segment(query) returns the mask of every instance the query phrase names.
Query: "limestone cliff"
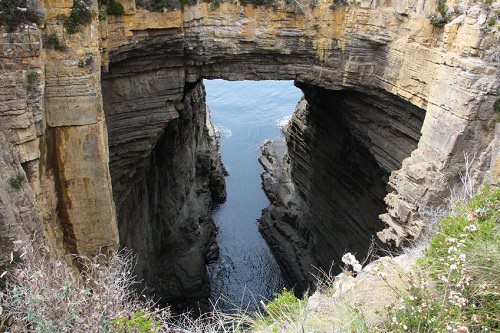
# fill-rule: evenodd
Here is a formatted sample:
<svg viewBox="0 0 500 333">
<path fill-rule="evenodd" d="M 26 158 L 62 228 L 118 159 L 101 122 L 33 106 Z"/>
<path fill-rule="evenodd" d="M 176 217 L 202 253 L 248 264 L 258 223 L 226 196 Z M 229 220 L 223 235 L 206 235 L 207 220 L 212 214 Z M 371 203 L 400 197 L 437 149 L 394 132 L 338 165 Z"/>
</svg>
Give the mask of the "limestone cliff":
<svg viewBox="0 0 500 333">
<path fill-rule="evenodd" d="M 427 18 L 437 10 L 437 0 L 363 0 L 354 6 L 335 7 L 325 0 L 272 7 L 222 3 L 219 8 L 204 2 L 175 11 L 150 12 L 137 6 L 135 0 L 122 0 L 126 13 L 99 22 L 97 15 L 76 34 L 68 34 L 63 23 L 71 12 L 73 0 L 42 0 L 37 5 L 45 15 L 44 24 L 20 27 L 15 33 L 1 32 L 0 129 L 8 141 L 9 170 L 1 173 L 4 186 L 12 172 L 26 175 L 33 200 L 26 206 L 43 220 L 43 233 L 53 250 L 60 255 L 71 253 L 93 254 L 105 247 L 130 246 L 144 258 L 137 269 L 154 280 L 168 268 L 171 275 L 156 285 L 172 299 L 187 302 L 205 293 L 203 259 L 211 230 L 208 213 L 211 197 L 221 189 L 215 158 L 207 152 L 204 99 L 199 81 L 204 78 L 245 79 L 293 79 L 304 91 L 308 106 L 296 116 L 289 130 L 290 178 L 306 205 L 311 227 L 304 244 L 323 267 L 342 250 L 366 250 L 365 242 L 383 226 L 376 218 L 379 213 L 387 228 L 377 234 L 385 242 L 399 245 L 406 240 L 418 238 L 424 226 L 421 207 L 440 206 L 459 181 L 465 153 L 475 153 L 474 176 L 479 183 L 489 171 L 489 182 L 499 182 L 499 152 L 494 127 L 499 117 L 494 105 L 498 98 L 498 26 L 488 24 L 499 8 L 499 1 L 447 1 L 452 21 L 438 28 Z M 10 225 L 40 225 L 18 214 L 14 219 L 0 217 L 0 231 Z M 13 207 L 14 195 L 2 196 L 2 206 Z M 178 300 L 179 290 L 187 290 L 188 300 Z M 6 245 L 14 235 L 0 239 Z M 94 0 L 92 10 L 99 11 Z"/>
</svg>

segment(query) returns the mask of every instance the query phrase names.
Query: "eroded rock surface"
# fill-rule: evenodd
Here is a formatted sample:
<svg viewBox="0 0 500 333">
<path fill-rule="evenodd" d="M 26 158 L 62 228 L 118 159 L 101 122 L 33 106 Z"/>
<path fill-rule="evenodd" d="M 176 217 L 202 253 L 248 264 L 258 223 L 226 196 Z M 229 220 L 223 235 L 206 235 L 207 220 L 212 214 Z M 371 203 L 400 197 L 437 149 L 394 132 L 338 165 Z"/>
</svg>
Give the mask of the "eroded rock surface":
<svg viewBox="0 0 500 333">
<path fill-rule="evenodd" d="M 205 108 L 195 106 L 204 99 L 197 82 L 204 78 L 245 79 L 291 79 L 304 88 L 311 118 L 290 127 L 290 176 L 296 191 L 310 207 L 311 231 L 306 240 L 314 256 L 325 265 L 344 247 L 358 248 L 383 226 L 375 216 L 381 213 L 386 229 L 377 233 L 384 242 L 396 245 L 418 237 L 425 224 L 420 212 L 423 207 L 442 205 L 452 188 L 458 185 L 466 153 L 475 153 L 473 178 L 479 183 L 489 171 L 490 182 L 498 182 L 498 144 L 492 142 L 499 112 L 493 106 L 498 97 L 498 30 L 485 22 L 498 11 L 498 3 L 447 0 L 449 8 L 459 4 L 454 20 L 442 27 L 434 27 L 427 18 L 437 9 L 437 0 L 380 1 L 362 0 L 357 6 L 330 8 L 331 1 L 320 1 L 298 8 L 280 3 L 277 9 L 223 2 L 218 10 L 203 2 L 180 11 L 153 13 L 138 7 L 135 0 L 123 0 L 125 15 L 98 22 L 98 17 L 73 36 L 64 31 L 64 19 L 71 11 L 73 0 L 45 0 L 38 3 L 46 13 L 44 26 L 22 26 L 14 35 L 1 31 L 1 93 L 0 126 L 21 164 L 26 163 L 37 209 L 43 218 L 44 234 L 57 254 L 94 254 L 104 247 L 130 246 L 154 264 L 139 267 L 145 276 L 163 271 L 158 265 L 166 262 L 176 275 L 157 284 L 175 300 L 180 290 L 189 290 L 187 299 L 204 295 L 204 252 L 211 232 L 206 214 L 211 198 L 221 191 L 216 162 L 203 144 Z M 67 47 L 63 53 L 46 44 L 48 36 L 56 36 Z M 39 73 L 35 90 L 29 90 L 28 73 Z M 332 193 L 330 185 L 343 190 Z M 333 168 L 319 169 L 324 162 Z M 0 227 L 11 223 L 2 218 Z M 97 0 L 92 9 L 97 12 Z"/>
</svg>

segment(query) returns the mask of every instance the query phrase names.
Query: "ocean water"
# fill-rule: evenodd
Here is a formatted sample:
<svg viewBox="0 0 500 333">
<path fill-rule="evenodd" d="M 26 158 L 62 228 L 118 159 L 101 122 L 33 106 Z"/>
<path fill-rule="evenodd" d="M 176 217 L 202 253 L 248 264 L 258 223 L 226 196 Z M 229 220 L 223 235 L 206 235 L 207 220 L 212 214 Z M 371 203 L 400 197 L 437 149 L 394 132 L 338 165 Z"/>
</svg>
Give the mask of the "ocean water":
<svg viewBox="0 0 500 333">
<path fill-rule="evenodd" d="M 211 111 L 212 121 L 220 136 L 222 160 L 229 174 L 226 178 L 227 194 L 227 201 L 214 209 L 213 216 L 218 229 L 218 242 L 220 249 L 220 260 L 208 266 L 212 289 L 211 299 L 220 309 L 228 311 L 237 307 L 246 309 L 255 310 L 261 300 L 267 300 L 272 298 L 273 293 L 280 291 L 285 285 L 280 269 L 267 244 L 258 231 L 257 220 L 261 215 L 261 211 L 270 203 L 262 189 L 260 175 L 263 170 L 258 161 L 261 145 L 268 139 L 284 139 L 280 127 L 289 120 L 302 93 L 291 81 L 241 81 L 233 82 L 221 80 L 205 80 L 207 103 Z"/>
</svg>

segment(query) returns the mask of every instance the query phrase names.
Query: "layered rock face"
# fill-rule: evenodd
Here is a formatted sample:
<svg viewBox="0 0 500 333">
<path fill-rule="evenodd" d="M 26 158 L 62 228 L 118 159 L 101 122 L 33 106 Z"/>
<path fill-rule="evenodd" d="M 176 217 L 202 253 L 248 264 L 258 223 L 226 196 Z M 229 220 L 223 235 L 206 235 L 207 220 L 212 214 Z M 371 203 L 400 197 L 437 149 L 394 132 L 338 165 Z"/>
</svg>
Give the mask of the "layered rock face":
<svg viewBox="0 0 500 333">
<path fill-rule="evenodd" d="M 0 127 L 9 142 L 9 172 L 26 173 L 35 201 L 32 206 L 42 215 L 45 237 L 56 253 L 94 254 L 103 248 L 116 248 L 119 243 L 132 247 L 146 260 L 139 269 L 147 279 L 164 272 L 163 262 L 175 273 L 158 284 L 159 289 L 181 303 L 206 294 L 202 267 L 210 233 L 207 214 L 211 197 L 222 191 L 216 159 L 202 142 L 205 135 L 203 97 L 199 83 L 202 78 L 247 79 L 293 79 L 304 89 L 309 106 L 299 113 L 290 128 L 290 182 L 297 194 L 310 209 L 303 211 L 310 227 L 294 242 L 313 253 L 298 266 L 298 277 L 316 259 L 324 266 L 345 246 L 357 248 L 382 226 L 375 216 L 381 212 L 386 229 L 377 234 L 384 242 L 399 245 L 408 240 L 418 238 L 425 224 L 421 211 L 425 207 L 442 205 L 452 189 L 459 184 L 465 153 L 475 153 L 473 178 L 479 183 L 489 171 L 489 182 L 498 183 L 498 141 L 494 141 L 494 126 L 500 118 L 493 106 L 498 97 L 498 30 L 485 24 L 498 8 L 498 3 L 447 0 L 449 8 L 458 5 L 454 20 L 440 28 L 432 25 L 427 17 L 436 11 L 438 1 L 361 1 L 355 6 L 331 8 L 330 1 L 317 1 L 306 6 L 280 5 L 277 9 L 223 2 L 217 10 L 205 2 L 173 12 L 149 12 L 136 6 L 135 0 L 122 0 L 126 15 L 98 22 L 97 17 L 78 34 L 70 35 L 64 31 L 63 17 L 69 15 L 73 0 L 45 0 L 39 3 L 46 14 L 45 26 L 21 28 L 16 35 L 2 34 L 2 73 Z M 64 52 L 42 47 L 46 35 L 56 36 L 68 46 Z M 36 92 L 27 94 L 29 71 L 40 74 Z M 0 225 L 32 223 L 17 214 L 14 220 L 0 219 Z M 292 234 L 297 228 L 291 218 L 281 226 Z M 351 209 L 357 202 L 366 206 L 366 210 Z M 101 70 L 108 72 L 101 81 Z M 188 296 L 179 298 L 182 289 Z M 96 0 L 92 9 L 98 11 Z"/>
<path fill-rule="evenodd" d="M 144 74 L 137 76 L 129 75 L 124 82 L 141 87 L 157 87 L 151 91 L 144 89 L 123 89 L 124 78 L 115 78 L 112 70 L 103 82 L 105 101 L 105 109 L 110 130 L 109 135 L 111 154 L 110 166 L 113 182 L 121 244 L 138 254 L 136 271 L 148 291 L 181 309 L 187 306 L 195 306 L 198 301 L 208 300 L 209 288 L 205 264 L 216 251 L 215 229 L 209 212 L 213 201 L 222 202 L 225 198 L 224 179 L 216 139 L 209 134 L 210 123 L 206 110 L 204 89 L 201 83 L 185 85 L 184 90 L 174 92 L 181 98 L 170 111 L 158 106 L 158 115 L 162 119 L 156 121 L 160 130 L 150 133 L 149 139 L 155 142 L 148 155 L 142 155 L 145 138 L 131 133 L 142 133 L 142 127 L 154 118 L 154 107 L 162 96 L 160 91 L 168 91 L 169 86 L 157 81 L 158 73 Z M 135 121 L 130 121 L 126 115 L 133 112 Z M 141 104 L 132 104 L 136 98 L 141 100 Z M 134 163 L 127 164 L 132 159 Z"/>
<path fill-rule="evenodd" d="M 425 113 L 420 109 L 381 91 L 373 91 L 369 94 L 350 90 L 333 91 L 302 84 L 305 98 L 299 105 L 287 129 L 288 155 L 272 157 L 283 160 L 284 171 L 271 178 L 277 178 L 277 189 L 264 185 L 272 204 L 264 213 L 260 228 L 283 264 L 295 261 L 293 267 L 302 268 L 289 275 L 289 280 L 298 282 L 298 292 L 305 291 L 313 280 L 313 266 L 325 271 L 338 270 L 341 256 L 346 252 L 353 252 L 363 259 L 372 245 L 379 249 L 382 245 L 375 234 L 383 228 L 383 223 L 377 217 L 385 211 L 384 197 L 388 194 L 387 184 L 390 173 L 400 168 L 403 159 L 416 149 Z M 288 251 L 287 245 L 283 246 L 283 238 L 292 240 L 293 251 Z M 280 186 L 288 188 L 285 192 Z"/>
</svg>

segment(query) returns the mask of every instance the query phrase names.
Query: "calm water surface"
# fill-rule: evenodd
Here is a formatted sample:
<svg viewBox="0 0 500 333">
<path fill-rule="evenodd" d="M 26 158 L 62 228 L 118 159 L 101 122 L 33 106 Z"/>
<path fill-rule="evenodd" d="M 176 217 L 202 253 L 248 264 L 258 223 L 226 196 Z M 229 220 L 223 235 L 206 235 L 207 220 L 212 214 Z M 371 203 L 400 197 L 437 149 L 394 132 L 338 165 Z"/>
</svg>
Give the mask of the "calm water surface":
<svg viewBox="0 0 500 333">
<path fill-rule="evenodd" d="M 227 201 L 215 209 L 213 216 L 218 227 L 218 243 L 220 247 L 220 259 L 209 267 L 212 290 L 212 300 L 219 300 L 217 306 L 225 311 L 239 307 L 255 309 L 260 299 L 270 299 L 274 293 L 282 289 L 285 285 L 279 266 L 272 255 L 268 246 L 258 231 L 257 220 L 261 215 L 261 210 L 270 203 L 261 188 L 260 174 L 263 170 L 258 161 L 261 146 L 265 140 L 283 138 L 278 124 L 291 116 L 302 92 L 294 86 L 292 81 L 242 81 L 234 82 L 219 80 L 205 80 L 208 105 L 211 111 L 212 121 L 221 136 L 220 141 L 223 162 L 230 175 L 226 177 L 227 193 Z"/>
</svg>

